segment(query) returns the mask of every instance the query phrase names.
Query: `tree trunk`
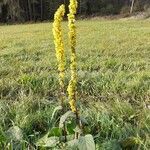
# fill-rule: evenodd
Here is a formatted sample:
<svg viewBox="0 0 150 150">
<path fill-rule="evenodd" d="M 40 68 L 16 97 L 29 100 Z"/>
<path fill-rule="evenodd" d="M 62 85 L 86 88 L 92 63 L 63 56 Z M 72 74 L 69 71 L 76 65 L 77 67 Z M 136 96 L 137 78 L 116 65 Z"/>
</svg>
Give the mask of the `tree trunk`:
<svg viewBox="0 0 150 150">
<path fill-rule="evenodd" d="M 41 0 L 41 5 L 40 3 L 41 7 L 41 22 L 43 19 L 43 0 Z"/>
<path fill-rule="evenodd" d="M 28 0 L 28 4 L 29 14 L 30 21 L 32 21 L 32 9 L 31 4 L 31 0 Z"/>
<path fill-rule="evenodd" d="M 131 9 L 130 10 L 130 14 L 134 13 L 133 12 L 133 9 L 135 0 L 132 0 Z"/>
<path fill-rule="evenodd" d="M 81 14 L 82 10 L 81 0 L 79 0 L 78 5 L 79 10 L 79 14 Z"/>
<path fill-rule="evenodd" d="M 36 14 L 35 9 L 35 3 L 33 2 L 32 6 L 33 4 L 33 20 L 36 21 L 36 16 L 35 12 Z"/>
</svg>

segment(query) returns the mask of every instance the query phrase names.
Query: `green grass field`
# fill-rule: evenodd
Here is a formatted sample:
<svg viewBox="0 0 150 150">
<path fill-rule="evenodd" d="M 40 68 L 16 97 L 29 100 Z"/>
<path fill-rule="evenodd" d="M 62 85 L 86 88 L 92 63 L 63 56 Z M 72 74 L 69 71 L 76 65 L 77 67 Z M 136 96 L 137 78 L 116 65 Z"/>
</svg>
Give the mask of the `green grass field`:
<svg viewBox="0 0 150 150">
<path fill-rule="evenodd" d="M 77 41 L 78 69 L 78 89 L 77 94 L 81 109 L 81 114 L 88 120 L 87 133 L 93 134 L 98 150 L 119 150 L 123 149 L 148 150 L 150 149 L 150 64 L 150 21 L 146 20 L 86 20 L 84 21 L 77 21 L 77 26 L 78 36 Z M 40 24 L 18 25 L 8 25 L 0 26 L 0 137 L 1 149 L 8 147 L 11 142 L 7 137 L 7 131 L 13 126 L 18 126 L 23 133 L 22 141 L 26 141 L 25 147 L 33 147 L 34 143 L 51 128 L 55 126 L 56 122 L 51 122 L 51 116 L 54 108 L 57 104 L 59 92 L 58 91 L 59 86 L 58 81 L 57 62 L 55 56 L 55 52 L 52 33 L 52 23 L 38 23 Z M 69 49 L 67 31 L 68 33 L 67 23 L 63 23 L 64 31 L 65 48 L 67 57 L 66 66 L 66 88 L 70 79 L 69 66 Z M 21 143 L 15 143 L 15 146 L 20 150 Z"/>
</svg>

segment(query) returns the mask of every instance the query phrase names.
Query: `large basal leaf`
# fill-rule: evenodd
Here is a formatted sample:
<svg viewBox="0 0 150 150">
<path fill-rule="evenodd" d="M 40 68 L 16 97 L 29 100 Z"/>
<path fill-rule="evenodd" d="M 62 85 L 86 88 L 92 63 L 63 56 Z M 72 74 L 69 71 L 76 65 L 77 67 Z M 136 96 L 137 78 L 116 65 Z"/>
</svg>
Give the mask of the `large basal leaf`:
<svg viewBox="0 0 150 150">
<path fill-rule="evenodd" d="M 10 128 L 9 129 L 6 133 L 6 134 L 8 138 L 9 139 L 15 141 L 21 141 L 23 138 L 23 134 L 21 129 L 17 126 L 14 126 Z"/>
<path fill-rule="evenodd" d="M 61 128 L 63 128 L 64 122 L 70 117 L 75 117 L 75 114 L 71 111 L 66 112 L 64 115 L 61 116 L 59 126 Z"/>
<path fill-rule="evenodd" d="M 73 120 L 71 120 L 66 123 L 67 133 L 70 134 L 74 134 L 75 133 L 74 129 L 76 128 L 76 122 L 74 118 Z"/>
<path fill-rule="evenodd" d="M 56 114 L 59 110 L 62 110 L 62 106 L 57 106 L 54 110 L 52 114 L 51 120 L 53 120 Z"/>
<path fill-rule="evenodd" d="M 51 129 L 48 134 L 48 137 L 56 136 L 59 137 L 62 135 L 62 129 L 58 128 L 59 127 L 55 127 Z"/>
<path fill-rule="evenodd" d="M 66 136 L 67 140 L 67 141 L 71 141 L 74 140 L 75 136 L 74 134 L 70 134 L 72 135 L 68 135 Z M 61 142 L 65 141 L 65 136 L 61 136 L 60 139 Z"/>
<path fill-rule="evenodd" d="M 59 142 L 59 137 L 49 137 L 48 139 L 48 133 L 47 135 L 40 139 L 38 141 L 36 144 L 36 146 L 43 147 L 51 147 L 51 148 L 56 146 Z"/>
<path fill-rule="evenodd" d="M 83 136 L 78 139 L 70 140 L 72 141 L 67 142 L 67 150 L 95 150 L 96 149 L 94 141 L 93 136 L 89 134 L 90 135 L 87 135 L 83 137 Z"/>
<path fill-rule="evenodd" d="M 79 150 L 95 150 L 96 149 L 95 146 L 94 140 L 92 135 L 89 134 L 83 137 L 81 137 L 79 138 L 78 147 Z"/>
<path fill-rule="evenodd" d="M 75 140 L 72 140 L 68 142 L 67 143 L 67 150 L 78 150 L 78 146 L 79 140 L 77 139 L 73 139 Z"/>
</svg>

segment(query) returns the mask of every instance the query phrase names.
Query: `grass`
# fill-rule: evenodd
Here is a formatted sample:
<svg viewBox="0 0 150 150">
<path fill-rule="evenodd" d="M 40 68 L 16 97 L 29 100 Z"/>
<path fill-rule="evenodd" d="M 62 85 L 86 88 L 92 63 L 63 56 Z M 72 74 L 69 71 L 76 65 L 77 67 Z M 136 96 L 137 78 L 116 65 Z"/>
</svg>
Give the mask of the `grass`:
<svg viewBox="0 0 150 150">
<path fill-rule="evenodd" d="M 77 48 L 78 60 L 78 98 L 80 102 L 81 112 L 87 119 L 89 126 L 85 129 L 87 133 L 92 133 L 97 144 L 97 149 L 103 150 L 136 149 L 146 150 L 150 149 L 150 112 L 149 108 L 150 94 L 150 23 L 148 20 L 86 20 L 77 22 L 78 36 L 78 44 Z M 55 57 L 55 52 L 54 48 L 51 23 L 41 23 L 39 24 L 0 26 L 0 103 L 0 135 L 1 149 L 8 146 L 11 140 L 6 139 L 6 132 L 13 126 L 17 126 L 23 131 L 23 139 L 25 147 L 32 147 L 36 141 L 38 139 L 51 128 L 55 126 L 56 122 L 51 122 L 51 116 L 54 108 L 57 104 L 58 96 L 58 84 L 57 63 Z M 66 55 L 69 51 L 67 37 L 67 23 L 63 23 L 64 33 Z M 69 80 L 69 56 L 66 61 L 66 65 L 68 69 L 66 69 L 66 87 Z"/>
</svg>

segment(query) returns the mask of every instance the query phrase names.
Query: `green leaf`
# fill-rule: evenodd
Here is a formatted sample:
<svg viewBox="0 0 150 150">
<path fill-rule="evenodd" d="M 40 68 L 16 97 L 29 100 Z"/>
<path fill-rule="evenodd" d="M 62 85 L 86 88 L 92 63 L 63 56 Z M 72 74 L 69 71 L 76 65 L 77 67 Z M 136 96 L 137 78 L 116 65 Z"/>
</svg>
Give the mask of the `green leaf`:
<svg viewBox="0 0 150 150">
<path fill-rule="evenodd" d="M 14 126 L 10 128 L 9 129 L 6 133 L 6 134 L 8 138 L 9 139 L 15 141 L 21 141 L 23 138 L 23 134 L 21 129 L 17 126 Z"/>
<path fill-rule="evenodd" d="M 53 120 L 55 116 L 56 113 L 60 110 L 62 110 L 62 106 L 57 106 L 54 110 L 52 114 L 51 120 Z"/>
<path fill-rule="evenodd" d="M 58 128 L 59 127 L 55 127 L 51 129 L 48 134 L 48 137 L 56 136 L 59 137 L 62 135 L 62 129 Z"/>
<path fill-rule="evenodd" d="M 74 150 L 95 150 L 96 149 L 94 141 L 93 136 L 89 134 L 90 135 L 83 136 L 85 137 L 80 137 L 79 139 L 75 139 L 68 142 L 67 143 L 67 149 Z"/>
<path fill-rule="evenodd" d="M 75 140 L 72 140 L 68 142 L 67 143 L 67 150 L 78 150 L 78 146 L 79 140 L 77 139 L 73 139 Z"/>
<path fill-rule="evenodd" d="M 55 147 L 59 142 L 59 137 L 54 137 L 56 136 L 48 138 L 48 133 L 47 135 L 40 139 L 38 141 L 36 144 L 36 146 L 43 147 Z"/>
<path fill-rule="evenodd" d="M 96 149 L 95 146 L 94 140 L 92 135 L 89 134 L 84 137 L 81 137 L 79 138 L 78 147 L 79 150 L 95 150 Z"/>
<path fill-rule="evenodd" d="M 74 140 L 75 136 L 74 134 L 70 134 L 72 135 L 67 135 L 66 139 L 67 137 L 67 141 L 71 141 Z M 65 140 L 65 136 L 61 136 L 60 139 L 61 143 L 62 142 Z"/>
<path fill-rule="evenodd" d="M 61 116 L 59 126 L 61 128 L 63 128 L 63 125 L 66 120 L 70 117 L 75 117 L 75 114 L 71 111 L 66 112 L 64 115 Z"/>
<path fill-rule="evenodd" d="M 74 130 L 76 126 L 76 124 L 75 120 L 72 120 L 68 122 L 67 123 L 66 127 L 67 125 L 67 133 L 70 134 L 74 134 L 76 132 Z"/>
</svg>

